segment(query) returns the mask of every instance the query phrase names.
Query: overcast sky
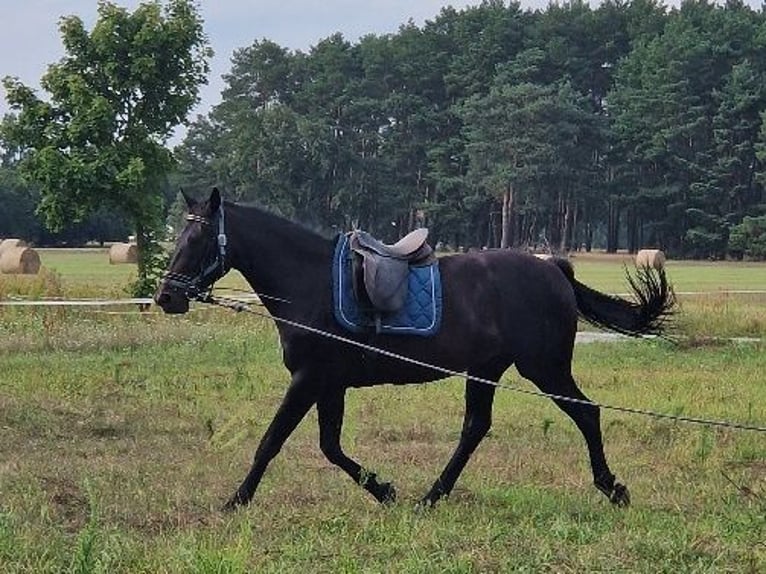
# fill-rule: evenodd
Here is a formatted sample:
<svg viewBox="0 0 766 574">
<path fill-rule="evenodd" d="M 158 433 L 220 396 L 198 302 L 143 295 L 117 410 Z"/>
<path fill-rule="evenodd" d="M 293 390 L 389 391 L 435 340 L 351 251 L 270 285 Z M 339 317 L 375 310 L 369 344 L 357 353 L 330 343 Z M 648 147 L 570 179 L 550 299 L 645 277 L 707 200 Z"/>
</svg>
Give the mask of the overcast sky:
<svg viewBox="0 0 766 574">
<path fill-rule="evenodd" d="M 382 34 L 394 32 L 411 18 L 419 25 L 435 17 L 449 0 L 202 0 L 200 4 L 206 31 L 215 54 L 211 64 L 210 83 L 201 90 L 202 101 L 194 113 L 205 113 L 220 100 L 220 93 L 224 84 L 220 76 L 230 70 L 230 58 L 235 49 L 250 46 L 255 40 L 268 39 L 290 49 L 307 51 L 320 40 L 336 32 L 353 41 L 368 33 Z M 61 16 L 75 14 L 81 17 L 90 29 L 97 16 L 97 0 L 0 0 L 0 77 L 17 76 L 25 84 L 36 88 L 48 65 L 64 56 L 57 22 Z M 132 9 L 140 4 L 140 0 L 116 0 L 116 4 Z M 453 0 L 450 5 L 460 8 L 480 0 Z M 0 100 L 0 116 L 8 110 L 4 91 Z"/>
<path fill-rule="evenodd" d="M 269 39 L 286 48 L 307 51 L 320 40 L 340 31 L 348 40 L 353 41 L 366 34 L 393 33 L 411 19 L 418 25 L 434 18 L 446 4 L 458 8 L 479 4 L 481 0 L 200 0 L 206 33 L 215 52 L 208 84 L 201 91 L 202 101 L 193 114 L 205 113 L 219 101 L 223 83 L 220 76 L 229 71 L 232 51 L 250 45 L 256 40 Z M 0 0 L 0 77 L 15 76 L 28 86 L 36 87 L 47 66 L 64 56 L 57 22 L 62 15 L 79 15 L 90 29 L 96 19 L 97 0 Z M 524 8 L 539 8 L 548 4 L 548 0 L 521 0 Z M 134 9 L 141 0 L 115 0 L 116 4 Z M 0 117 L 8 110 L 4 93 L 0 87 Z M 761 6 L 761 0 L 745 0 L 752 6 Z M 677 0 L 668 0 L 667 5 Z"/>
</svg>

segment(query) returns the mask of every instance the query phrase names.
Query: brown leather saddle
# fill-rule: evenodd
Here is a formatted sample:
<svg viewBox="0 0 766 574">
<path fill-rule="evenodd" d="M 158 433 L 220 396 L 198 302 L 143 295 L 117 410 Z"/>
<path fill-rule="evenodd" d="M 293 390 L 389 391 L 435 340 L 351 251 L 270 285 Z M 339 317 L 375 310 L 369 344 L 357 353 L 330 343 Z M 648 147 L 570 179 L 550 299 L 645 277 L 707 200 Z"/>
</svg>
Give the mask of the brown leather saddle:
<svg viewBox="0 0 766 574">
<path fill-rule="evenodd" d="M 408 293 L 408 279 L 410 267 L 426 266 L 434 263 L 436 259 L 432 247 L 426 242 L 429 230 L 420 227 L 393 244 L 385 244 L 364 231 L 358 230 L 349 233 L 349 245 L 354 254 L 353 263 L 354 291 L 358 302 L 380 312 L 395 312 L 403 307 Z"/>
</svg>

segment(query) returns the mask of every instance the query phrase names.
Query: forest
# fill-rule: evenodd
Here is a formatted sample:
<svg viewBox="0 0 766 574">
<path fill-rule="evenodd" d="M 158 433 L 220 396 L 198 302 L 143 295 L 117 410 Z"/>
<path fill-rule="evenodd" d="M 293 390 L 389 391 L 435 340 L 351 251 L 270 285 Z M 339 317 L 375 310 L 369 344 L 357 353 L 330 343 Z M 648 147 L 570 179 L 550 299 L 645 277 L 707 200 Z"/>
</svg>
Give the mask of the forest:
<svg viewBox="0 0 766 574">
<path fill-rule="evenodd" d="M 172 150 L 174 162 L 160 188 L 169 219 L 177 217 L 177 188 L 201 195 L 217 184 L 229 199 L 259 204 L 328 234 L 357 227 L 393 241 L 415 227 L 428 226 L 432 242 L 455 248 L 511 247 L 564 253 L 573 250 L 662 248 L 674 257 L 766 259 L 766 10 L 754 10 L 739 0 L 718 4 L 703 0 L 686 0 L 673 9 L 653 0 L 608 0 L 593 8 L 581 0 L 551 4 L 544 10 L 523 9 L 519 3 L 491 0 L 460 10 L 447 7 L 421 26 L 405 22 L 396 33 L 349 41 L 339 33 L 320 40 L 306 52 L 291 50 L 264 38 L 234 52 L 220 104 L 190 123 L 185 139 Z M 30 236 L 40 242 L 105 240 L 130 231 L 117 211 L 102 212 L 75 227 L 50 235 L 35 216 L 36 188 L 16 173 L 17 150 L 0 142 L 3 153 L 0 175 L 0 235 Z"/>
</svg>

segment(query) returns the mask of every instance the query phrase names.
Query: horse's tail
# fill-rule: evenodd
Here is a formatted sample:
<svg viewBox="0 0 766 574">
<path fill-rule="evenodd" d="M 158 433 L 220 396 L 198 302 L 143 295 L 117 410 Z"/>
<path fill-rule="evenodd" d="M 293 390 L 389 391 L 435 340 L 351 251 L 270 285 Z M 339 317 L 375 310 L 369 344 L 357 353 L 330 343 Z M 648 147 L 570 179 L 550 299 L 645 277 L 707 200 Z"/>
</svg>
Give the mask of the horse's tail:
<svg viewBox="0 0 766 574">
<path fill-rule="evenodd" d="M 632 300 L 599 292 L 578 281 L 575 277 L 573 267 L 567 259 L 557 258 L 553 260 L 573 286 L 579 313 L 583 319 L 596 326 L 631 336 L 638 336 L 646 334 L 661 335 L 666 328 L 668 320 L 673 313 L 675 304 L 675 295 L 663 269 L 656 270 L 647 266 L 637 267 L 635 276 L 626 270 L 626 277 L 632 292 Z"/>
</svg>

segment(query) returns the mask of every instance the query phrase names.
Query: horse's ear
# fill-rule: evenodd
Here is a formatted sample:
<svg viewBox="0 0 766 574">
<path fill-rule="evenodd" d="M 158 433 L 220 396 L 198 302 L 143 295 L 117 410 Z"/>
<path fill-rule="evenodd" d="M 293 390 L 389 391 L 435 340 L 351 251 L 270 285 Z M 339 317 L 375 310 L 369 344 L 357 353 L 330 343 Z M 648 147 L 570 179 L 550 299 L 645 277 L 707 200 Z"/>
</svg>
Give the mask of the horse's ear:
<svg viewBox="0 0 766 574">
<path fill-rule="evenodd" d="M 220 193 L 217 187 L 214 187 L 212 191 L 208 202 L 209 206 L 209 210 L 211 214 L 215 213 L 219 210 L 221 203 L 221 198 Z"/>
<path fill-rule="evenodd" d="M 197 203 L 195 199 L 190 196 L 182 189 L 181 187 L 180 192 L 186 203 L 189 210 L 191 210 L 196 204 Z"/>
</svg>

